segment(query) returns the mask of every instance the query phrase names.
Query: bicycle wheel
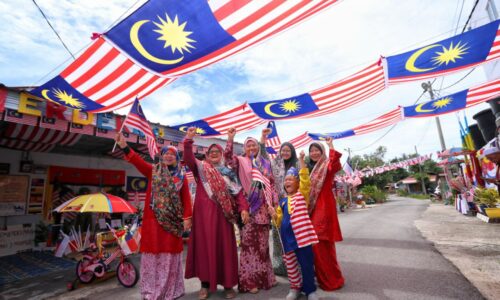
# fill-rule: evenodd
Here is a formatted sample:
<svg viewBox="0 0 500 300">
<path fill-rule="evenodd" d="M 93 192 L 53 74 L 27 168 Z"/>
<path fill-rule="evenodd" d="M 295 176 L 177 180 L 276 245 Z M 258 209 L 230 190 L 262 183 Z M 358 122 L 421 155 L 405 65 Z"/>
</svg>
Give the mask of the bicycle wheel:
<svg viewBox="0 0 500 300">
<path fill-rule="evenodd" d="M 134 264 L 128 260 L 125 260 L 119 264 L 116 271 L 118 281 L 125 287 L 130 288 L 134 286 L 138 282 L 139 276 L 138 270 Z"/>
<path fill-rule="evenodd" d="M 83 270 L 91 264 L 91 260 L 87 259 L 88 258 L 84 258 L 78 262 L 76 266 L 76 274 L 78 279 L 83 283 L 90 283 L 95 278 L 95 274 L 91 271 L 85 271 Z"/>
</svg>

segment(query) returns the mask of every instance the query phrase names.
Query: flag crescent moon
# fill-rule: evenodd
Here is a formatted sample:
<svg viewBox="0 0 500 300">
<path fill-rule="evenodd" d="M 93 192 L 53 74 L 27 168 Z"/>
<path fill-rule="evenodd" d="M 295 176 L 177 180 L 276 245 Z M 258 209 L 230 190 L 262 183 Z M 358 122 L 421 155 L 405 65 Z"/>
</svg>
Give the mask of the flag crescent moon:
<svg viewBox="0 0 500 300">
<path fill-rule="evenodd" d="M 131 182 L 131 186 L 134 191 L 140 190 L 139 189 L 139 187 L 137 187 L 136 182 L 136 181 L 140 181 L 139 180 L 138 178 L 134 178 Z"/>
<path fill-rule="evenodd" d="M 288 116 L 290 114 L 283 114 L 285 115 L 279 114 L 277 114 L 271 111 L 271 107 L 276 104 L 279 104 L 275 102 L 271 103 L 270 103 L 266 105 L 265 105 L 264 109 L 265 113 L 273 117 L 280 118 Z"/>
<path fill-rule="evenodd" d="M 183 132 L 187 132 L 186 127 L 188 126 L 181 126 L 180 128 L 179 126 L 179 131 Z"/>
<path fill-rule="evenodd" d="M 142 20 L 137 22 L 131 27 L 130 32 L 130 39 L 133 45 L 138 52 L 144 57 L 149 60 L 158 64 L 169 65 L 175 64 L 183 60 L 184 56 L 181 56 L 180 58 L 172 60 L 167 60 L 156 57 L 152 55 L 144 48 L 139 39 L 138 34 L 139 30 L 141 26 L 150 21 L 148 20 Z"/>
<path fill-rule="evenodd" d="M 436 109 L 422 109 L 422 106 L 426 103 L 421 103 L 423 104 L 419 104 L 415 109 L 416 112 L 431 112 L 435 110 Z"/>
<path fill-rule="evenodd" d="M 412 54 L 407 61 L 405 65 L 406 70 L 410 71 L 411 72 L 424 72 L 432 70 L 436 68 L 437 67 L 431 68 L 417 68 L 415 65 L 416 60 L 424 53 L 428 50 L 442 45 L 438 44 L 434 44 L 420 49 Z"/>
<path fill-rule="evenodd" d="M 49 97 L 47 93 L 48 93 L 49 89 L 45 89 L 41 91 L 42 96 L 46 99 L 51 101 L 55 103 L 59 103 L 58 102 L 53 100 Z"/>
</svg>

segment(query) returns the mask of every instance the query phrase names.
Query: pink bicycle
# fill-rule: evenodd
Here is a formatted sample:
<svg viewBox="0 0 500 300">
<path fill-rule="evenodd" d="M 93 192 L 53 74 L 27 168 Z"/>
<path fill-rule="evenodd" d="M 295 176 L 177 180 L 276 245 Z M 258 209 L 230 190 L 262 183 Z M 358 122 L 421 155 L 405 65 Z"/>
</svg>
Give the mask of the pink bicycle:
<svg viewBox="0 0 500 300">
<path fill-rule="evenodd" d="M 122 286 L 129 288 L 134 287 L 139 278 L 139 274 L 135 265 L 128 259 L 119 242 L 119 238 L 125 234 L 126 234 L 126 230 L 118 230 L 99 233 L 96 236 L 96 244 L 92 244 L 89 248 L 81 252 L 83 256 L 81 260 L 77 262 L 76 271 L 77 278 L 83 283 L 91 283 L 96 277 L 101 279 L 112 267 L 113 263 L 117 258 L 119 261 L 116 270 L 117 279 Z M 104 248 L 111 247 L 116 248 L 111 252 L 106 252 Z"/>
</svg>

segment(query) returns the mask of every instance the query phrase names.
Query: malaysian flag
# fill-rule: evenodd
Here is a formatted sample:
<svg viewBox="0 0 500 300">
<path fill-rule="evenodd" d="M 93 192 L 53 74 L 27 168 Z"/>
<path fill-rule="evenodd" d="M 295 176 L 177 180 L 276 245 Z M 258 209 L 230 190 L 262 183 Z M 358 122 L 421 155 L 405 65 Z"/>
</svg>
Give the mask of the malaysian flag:
<svg viewBox="0 0 500 300">
<path fill-rule="evenodd" d="M 95 127 L 91 125 L 84 125 L 70 122 L 69 131 L 73 133 L 83 134 L 90 135 L 94 135 Z"/>
<path fill-rule="evenodd" d="M 245 103 L 237 107 L 210 117 L 195 121 L 177 125 L 171 127 L 185 132 L 187 128 L 193 126 L 197 128 L 197 133 L 202 136 L 215 136 L 227 134 L 227 129 L 234 126 L 239 132 L 257 127 L 267 120 L 298 118 L 311 118 L 337 112 L 359 103 L 380 92 L 385 88 L 385 83 L 383 67 L 377 62 L 342 80 L 332 83 L 308 93 L 279 100 L 254 103 Z"/>
<path fill-rule="evenodd" d="M 247 103 L 245 103 L 232 109 L 207 118 L 183 124 L 171 126 L 170 127 L 186 133 L 188 127 L 195 127 L 198 135 L 203 136 L 215 136 L 226 135 L 229 128 L 233 127 L 240 131 L 251 129 L 265 123 L 266 121 L 257 116 L 251 109 Z"/>
<path fill-rule="evenodd" d="M 15 123 L 28 125 L 33 126 L 37 126 L 38 124 L 38 117 L 36 116 L 31 115 L 27 114 L 24 114 L 12 109 L 6 109 L 5 116 L 4 120 L 6 121 Z"/>
<path fill-rule="evenodd" d="M 307 132 L 304 133 L 294 138 L 289 141 L 294 147 L 294 148 L 298 149 L 307 145 L 312 142 L 313 142 L 313 140 L 309 135 Z"/>
<path fill-rule="evenodd" d="M 45 128 L 57 130 L 62 131 L 68 131 L 68 126 L 69 122 L 66 120 L 62 120 L 55 117 L 53 117 L 41 116 L 39 126 Z"/>
<path fill-rule="evenodd" d="M 254 181 L 261 182 L 264 186 L 263 190 L 266 201 L 270 206 L 271 204 L 278 200 L 276 199 L 273 199 L 274 195 L 273 191 L 271 187 L 270 180 L 265 176 L 254 166 L 253 165 L 251 174 L 253 182 Z"/>
<path fill-rule="evenodd" d="M 349 177 L 353 176 L 353 170 L 351 164 L 350 156 L 349 156 L 346 161 L 343 167 L 343 169 L 346 175 Z"/>
<path fill-rule="evenodd" d="M 285 1 L 277 0 L 269 1 L 193 0 L 188 2 L 171 0 L 150 0 L 107 32 L 99 37 L 72 63 L 57 76 L 30 93 L 35 95 L 73 108 L 97 112 L 110 111 L 130 105 L 136 97 L 141 99 L 180 76 L 212 64 L 265 40 L 318 13 L 334 4 L 338 0 L 312 1 Z"/>
<path fill-rule="evenodd" d="M 113 139 L 114 139 L 116 135 L 116 131 L 114 130 L 100 128 L 96 128 L 95 136 L 104 138 Z"/>
<path fill-rule="evenodd" d="M 127 182 L 126 189 L 129 201 L 140 202 L 144 202 L 146 198 L 147 186 L 148 182 L 147 178 L 143 177 L 127 176 Z"/>
<path fill-rule="evenodd" d="M 50 152 L 55 146 L 55 144 L 33 143 L 28 141 L 15 139 L 6 138 L 2 138 L 1 140 L 0 138 L 0 146 L 4 147 L 23 151 L 40 152 Z"/>
<path fill-rule="evenodd" d="M 3 137 L 16 140 L 29 142 L 34 143 L 46 144 L 51 145 L 55 144 L 67 146 L 72 146 L 80 139 L 80 135 L 72 133 L 48 129 L 40 127 L 29 126 L 22 124 L 10 124 L 4 132 Z"/>
<path fill-rule="evenodd" d="M 382 91 L 385 87 L 384 71 L 380 61 L 379 61 L 344 79 L 329 84 L 313 91 L 303 94 L 283 99 L 249 104 L 253 111 L 262 119 L 271 120 L 297 118 L 308 118 L 326 115 L 336 112 L 357 104 Z"/>
<path fill-rule="evenodd" d="M 500 19 L 496 21 L 455 36 L 402 54 L 391 56 L 386 58 L 386 71 L 389 84 L 420 80 L 427 78 L 431 78 L 446 75 L 495 60 L 500 57 L 500 29 L 499 31 Z"/>
<path fill-rule="evenodd" d="M 481 103 L 494 98 L 500 95 L 500 79 L 497 79 L 490 82 L 485 83 L 479 86 L 448 95 L 431 101 L 411 106 L 403 107 L 404 117 L 424 117 L 440 115 L 464 109 Z"/>
<path fill-rule="evenodd" d="M 403 119 L 401 109 L 397 108 L 369 122 L 359 126 L 355 127 L 352 129 L 339 132 L 320 134 L 322 133 L 309 133 L 309 137 L 313 140 L 323 140 L 327 137 L 331 137 L 335 139 L 339 139 L 348 137 L 358 135 L 369 133 L 380 129 L 397 123 Z"/>
<path fill-rule="evenodd" d="M 153 160 L 155 156 L 159 151 L 157 146 L 155 137 L 147 120 L 143 112 L 138 99 L 136 99 L 131 108 L 131 109 L 124 122 L 124 126 L 127 126 L 131 131 L 136 130 L 140 132 L 145 135 L 146 141 L 148 148 L 149 154 Z"/>
<path fill-rule="evenodd" d="M 281 142 L 279 137 L 278 134 L 276 126 L 274 121 L 270 121 L 268 124 L 267 128 L 271 129 L 272 131 L 271 132 L 268 136 L 266 142 L 266 150 L 269 154 L 271 158 L 275 158 L 281 146 Z"/>
<path fill-rule="evenodd" d="M 369 122 L 359 126 L 353 128 L 355 135 L 359 135 L 364 134 L 378 130 L 389 126 L 397 123 L 403 120 L 402 112 L 400 108 L 397 108 Z"/>
</svg>

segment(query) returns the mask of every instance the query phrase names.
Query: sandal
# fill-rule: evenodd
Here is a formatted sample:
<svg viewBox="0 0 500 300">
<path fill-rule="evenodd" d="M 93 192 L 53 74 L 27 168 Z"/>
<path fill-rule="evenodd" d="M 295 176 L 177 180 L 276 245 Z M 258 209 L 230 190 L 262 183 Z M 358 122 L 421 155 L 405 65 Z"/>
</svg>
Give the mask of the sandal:
<svg viewBox="0 0 500 300">
<path fill-rule="evenodd" d="M 249 290 L 249 293 L 253 294 L 257 294 L 259 291 L 259 289 L 257 288 L 251 288 L 253 289 Z"/>
<path fill-rule="evenodd" d="M 201 288 L 198 294 L 198 299 L 203 300 L 208 299 L 209 295 L 208 290 L 207 288 Z"/>
<path fill-rule="evenodd" d="M 232 299 L 236 297 L 236 292 L 231 288 L 229 289 L 225 289 L 225 297 L 223 298 L 228 299 Z"/>
</svg>

